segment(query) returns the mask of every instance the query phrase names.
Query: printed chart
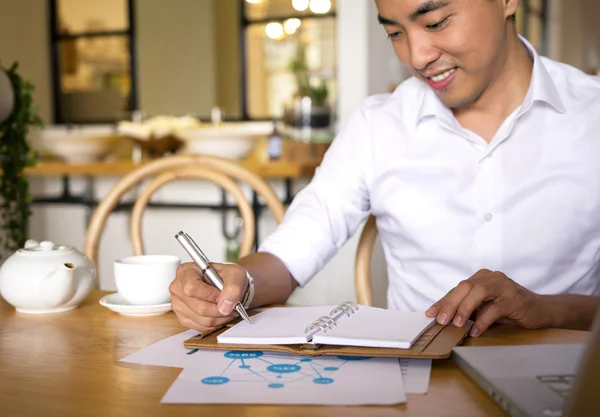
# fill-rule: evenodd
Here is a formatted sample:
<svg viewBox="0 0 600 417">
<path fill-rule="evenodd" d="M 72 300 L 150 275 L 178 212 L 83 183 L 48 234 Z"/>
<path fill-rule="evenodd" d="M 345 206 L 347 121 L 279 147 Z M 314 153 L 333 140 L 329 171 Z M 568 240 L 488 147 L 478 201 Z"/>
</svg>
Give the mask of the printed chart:
<svg viewBox="0 0 600 417">
<path fill-rule="evenodd" d="M 309 358 L 294 355 L 255 351 L 190 351 L 188 357 L 193 357 L 162 399 L 161 403 L 192 403 L 287 404 L 323 404 L 338 405 L 383 404 L 396 404 L 406 402 L 406 397 L 399 362 L 396 358 L 366 358 L 362 357 L 326 356 Z"/>
<path fill-rule="evenodd" d="M 220 385 L 237 382 L 253 382 L 264 384 L 269 388 L 280 389 L 291 383 L 308 380 L 315 384 L 324 385 L 335 383 L 335 375 L 348 361 L 367 360 L 372 359 L 367 357 L 351 357 L 339 356 L 327 359 L 317 358 L 298 358 L 287 356 L 271 354 L 267 352 L 253 351 L 231 351 L 224 353 L 224 357 L 230 360 L 221 374 L 202 378 L 201 383 L 208 385 Z"/>
</svg>

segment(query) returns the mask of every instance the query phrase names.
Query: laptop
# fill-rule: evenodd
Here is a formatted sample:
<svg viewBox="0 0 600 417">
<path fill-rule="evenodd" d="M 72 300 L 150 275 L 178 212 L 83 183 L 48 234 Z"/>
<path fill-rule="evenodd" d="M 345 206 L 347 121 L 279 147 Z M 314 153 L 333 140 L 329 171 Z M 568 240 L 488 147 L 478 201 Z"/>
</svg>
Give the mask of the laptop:
<svg viewBox="0 0 600 417">
<path fill-rule="evenodd" d="M 458 367 L 466 374 L 512 417 L 575 417 L 600 416 L 600 307 L 596 314 L 589 339 L 585 344 L 548 344 L 508 346 L 461 346 L 453 348 L 453 358 Z"/>
</svg>

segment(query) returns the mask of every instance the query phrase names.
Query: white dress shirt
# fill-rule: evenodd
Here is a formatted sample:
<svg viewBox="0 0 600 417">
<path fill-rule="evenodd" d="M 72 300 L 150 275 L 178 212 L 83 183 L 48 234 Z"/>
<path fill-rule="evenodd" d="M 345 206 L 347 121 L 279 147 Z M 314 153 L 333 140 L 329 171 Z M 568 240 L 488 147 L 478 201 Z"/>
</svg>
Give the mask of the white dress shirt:
<svg viewBox="0 0 600 417">
<path fill-rule="evenodd" d="M 539 56 L 527 41 L 523 40 L 534 59 L 533 73 L 529 89 L 523 103 L 501 126 L 489 144 L 476 134 L 463 128 L 427 85 L 414 77 L 406 81 L 391 94 L 376 95 L 367 99 L 332 143 L 311 183 L 298 193 L 288 210 L 283 223 L 260 246 L 259 251 L 269 252 L 280 258 L 301 286 L 311 279 L 355 232 L 370 213 L 375 214 L 388 269 L 388 308 L 417 311 L 425 310 L 459 283 L 483 268 L 500 271 L 527 288 L 539 294 L 562 293 L 596 294 L 599 287 L 600 231 L 600 80 L 567 65 Z"/>
</svg>

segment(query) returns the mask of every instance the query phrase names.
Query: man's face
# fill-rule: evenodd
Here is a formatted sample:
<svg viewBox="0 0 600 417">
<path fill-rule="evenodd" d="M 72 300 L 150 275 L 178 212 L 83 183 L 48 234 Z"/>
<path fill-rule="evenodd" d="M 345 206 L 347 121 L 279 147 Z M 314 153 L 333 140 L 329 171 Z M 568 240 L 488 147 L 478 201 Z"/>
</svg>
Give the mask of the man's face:
<svg viewBox="0 0 600 417">
<path fill-rule="evenodd" d="M 376 0 L 380 20 L 393 44 L 397 56 L 413 75 L 427 82 L 446 106 L 452 108 L 462 108 L 470 105 L 478 99 L 492 81 L 503 69 L 506 64 L 506 19 L 517 11 L 518 0 Z"/>
</svg>

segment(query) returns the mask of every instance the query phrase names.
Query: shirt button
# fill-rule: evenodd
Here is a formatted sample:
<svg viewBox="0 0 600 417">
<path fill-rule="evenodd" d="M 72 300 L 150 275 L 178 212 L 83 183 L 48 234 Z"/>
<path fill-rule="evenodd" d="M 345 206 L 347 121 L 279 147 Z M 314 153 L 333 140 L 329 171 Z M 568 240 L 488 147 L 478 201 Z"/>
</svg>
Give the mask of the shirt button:
<svg viewBox="0 0 600 417">
<path fill-rule="evenodd" d="M 488 222 L 492 220 L 493 216 L 491 213 L 487 213 L 485 216 L 485 220 Z"/>
</svg>

